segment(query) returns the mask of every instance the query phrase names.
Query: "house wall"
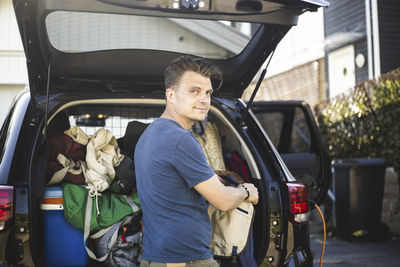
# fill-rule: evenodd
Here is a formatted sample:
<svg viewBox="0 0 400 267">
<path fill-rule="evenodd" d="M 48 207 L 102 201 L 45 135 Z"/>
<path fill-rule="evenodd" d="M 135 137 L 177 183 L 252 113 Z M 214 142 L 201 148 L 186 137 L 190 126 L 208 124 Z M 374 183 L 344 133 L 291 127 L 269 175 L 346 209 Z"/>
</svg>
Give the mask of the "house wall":
<svg viewBox="0 0 400 267">
<path fill-rule="evenodd" d="M 27 75 L 24 51 L 19 34 L 19 32 L 14 13 L 11 0 L 0 0 L 0 71 L 0 84 L 25 84 L 27 80 Z"/>
<path fill-rule="evenodd" d="M 14 13 L 11 0 L 0 0 L 0 124 L 1 126 L 8 111 L 9 105 L 19 90 L 23 89 L 24 85 L 27 83 L 28 79 L 25 56 L 19 34 L 19 32 Z"/>
<path fill-rule="evenodd" d="M 255 100 L 302 100 L 307 102 L 312 107 L 325 99 L 325 90 L 320 90 L 325 86 L 324 59 L 316 60 L 268 78 L 263 81 L 256 95 Z M 254 81 L 245 91 L 242 97 L 245 101 L 249 100 L 256 84 Z"/>
<path fill-rule="evenodd" d="M 354 61 L 357 54 L 362 54 L 365 59 L 365 64 L 361 67 L 355 66 L 354 72 L 355 78 L 355 83 L 368 79 L 368 59 L 368 54 L 366 32 L 365 0 L 330 0 L 330 6 L 324 10 L 324 22 L 325 38 L 328 39 L 341 34 L 347 34 L 347 40 L 338 41 L 335 45 L 326 49 L 326 66 L 327 80 L 329 80 L 329 65 L 328 54 L 331 52 L 350 44 L 354 46 Z M 333 97 L 329 91 L 327 93 L 329 97 Z M 352 40 L 351 36 L 355 36 Z"/>
<path fill-rule="evenodd" d="M 335 33 L 342 32 L 366 32 L 365 13 L 365 0 L 329 0 L 330 6 L 324 10 L 325 28 L 325 36 L 329 36 Z"/>
<path fill-rule="evenodd" d="M 330 0 L 330 6 L 324 10 L 325 36 L 327 38 L 339 33 L 354 32 L 363 33 L 365 36 L 356 40 L 342 43 L 341 47 L 353 43 L 356 56 L 361 53 L 366 57 L 366 63 L 362 68 L 355 67 L 356 83 L 368 79 L 368 64 L 374 64 L 374 62 L 368 62 L 368 53 L 366 33 L 366 19 L 365 0 Z M 392 71 L 400 66 L 400 21 L 399 17 L 400 11 L 400 1 L 396 0 L 377 0 L 378 8 L 379 39 L 380 53 L 380 73 L 386 73 Z M 340 48 L 340 46 L 326 51 L 328 53 L 334 49 Z M 369 6 L 372 8 L 372 0 Z M 327 66 L 330 64 L 327 60 Z"/>
<path fill-rule="evenodd" d="M 317 12 L 308 12 L 300 16 L 297 25 L 291 28 L 289 32 L 286 34 L 277 47 L 266 74 L 266 77 L 270 77 L 290 70 L 302 65 L 324 57 L 324 38 L 323 11 L 321 7 Z"/>
<path fill-rule="evenodd" d="M 0 102 L 0 128 L 4 121 L 7 115 L 8 115 L 9 109 L 11 106 L 12 101 L 16 95 L 18 91 L 19 91 L 24 88 L 23 87 L 22 85 L 1 85 L 0 83 L 0 95 L 1 93 Z"/>
<path fill-rule="evenodd" d="M 309 12 L 302 15 L 298 21 L 298 25 L 292 28 L 279 44 L 269 65 L 266 76 L 256 96 L 255 100 L 303 100 L 307 102 L 312 106 L 326 99 L 325 65 L 324 56 L 324 39 L 323 10 L 320 9 L 316 12 Z M 256 84 L 258 76 L 256 75 L 255 79 L 243 93 L 242 99 L 249 100 Z"/>
<path fill-rule="evenodd" d="M 364 81 L 369 79 L 368 74 L 368 58 L 367 60 L 368 54 L 368 50 L 366 37 L 354 43 L 355 52 L 355 56 L 358 56 L 356 55 L 360 54 L 364 55 L 365 59 L 365 63 L 363 67 L 355 67 L 356 75 L 356 83 L 361 82 L 359 81 Z"/>
<path fill-rule="evenodd" d="M 380 49 L 381 73 L 386 73 L 392 71 L 400 66 L 400 1 L 398 0 L 378 0 L 378 15 L 379 27 Z"/>
</svg>

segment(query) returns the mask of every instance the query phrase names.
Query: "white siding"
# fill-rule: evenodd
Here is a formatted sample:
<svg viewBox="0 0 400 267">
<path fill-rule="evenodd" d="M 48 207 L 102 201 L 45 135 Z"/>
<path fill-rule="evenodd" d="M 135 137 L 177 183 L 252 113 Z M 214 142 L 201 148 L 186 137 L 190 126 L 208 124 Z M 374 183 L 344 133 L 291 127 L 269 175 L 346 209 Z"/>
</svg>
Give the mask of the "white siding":
<svg viewBox="0 0 400 267">
<path fill-rule="evenodd" d="M 22 87 L 24 86 L 16 85 L 1 85 L 0 83 L 0 128 L 3 123 L 6 117 L 10 107 L 11 103 L 18 91 L 19 91 L 24 88 Z"/>
<path fill-rule="evenodd" d="M 25 57 L 23 51 L 9 51 L 5 50 L 0 52 L 0 84 L 8 84 L 13 85 L 18 84 L 22 87 L 28 80 L 26 65 Z"/>
<path fill-rule="evenodd" d="M 23 49 L 20 39 L 18 27 L 16 21 L 14 12 L 11 0 L 0 0 L 0 33 L 1 39 L 0 46 L 0 50 L 15 50 L 22 51 Z"/>
<path fill-rule="evenodd" d="M 9 107 L 16 93 L 24 87 L 28 80 L 25 57 L 14 12 L 11 0 L 0 0 L 0 124 L 1 126 L 9 109 Z"/>
<path fill-rule="evenodd" d="M 11 0 L 0 0 L 0 71 L 0 84 L 20 84 L 21 89 L 28 79 L 25 58 L 17 24 Z"/>
</svg>

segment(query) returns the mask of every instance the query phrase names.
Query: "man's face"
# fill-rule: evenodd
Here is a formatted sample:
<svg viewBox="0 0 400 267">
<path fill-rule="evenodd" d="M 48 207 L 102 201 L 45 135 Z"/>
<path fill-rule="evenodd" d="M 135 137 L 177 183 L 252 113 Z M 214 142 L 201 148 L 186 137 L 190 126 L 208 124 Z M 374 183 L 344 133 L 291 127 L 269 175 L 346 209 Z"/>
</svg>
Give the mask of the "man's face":
<svg viewBox="0 0 400 267">
<path fill-rule="evenodd" d="M 213 91 L 210 79 L 202 75 L 192 71 L 186 71 L 182 76 L 177 86 L 173 89 L 168 89 L 167 92 L 168 101 L 170 101 L 176 113 L 185 124 L 189 124 L 191 126 L 194 122 L 203 120 L 206 118 L 210 105 L 211 99 L 211 95 Z"/>
</svg>

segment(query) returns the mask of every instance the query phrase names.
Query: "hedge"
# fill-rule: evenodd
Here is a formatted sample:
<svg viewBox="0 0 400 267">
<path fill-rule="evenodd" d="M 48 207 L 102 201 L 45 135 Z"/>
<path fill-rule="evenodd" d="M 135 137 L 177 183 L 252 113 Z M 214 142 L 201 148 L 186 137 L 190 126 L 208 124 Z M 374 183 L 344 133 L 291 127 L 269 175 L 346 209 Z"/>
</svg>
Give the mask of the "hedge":
<svg viewBox="0 0 400 267">
<path fill-rule="evenodd" d="M 322 103 L 316 106 L 315 113 L 323 137 L 328 145 L 330 154 L 333 159 L 339 159 L 385 157 L 394 166 L 397 171 L 400 170 L 400 68 L 390 73 L 383 75 L 377 80 L 371 80 L 359 83 L 348 94 L 343 94 Z"/>
</svg>

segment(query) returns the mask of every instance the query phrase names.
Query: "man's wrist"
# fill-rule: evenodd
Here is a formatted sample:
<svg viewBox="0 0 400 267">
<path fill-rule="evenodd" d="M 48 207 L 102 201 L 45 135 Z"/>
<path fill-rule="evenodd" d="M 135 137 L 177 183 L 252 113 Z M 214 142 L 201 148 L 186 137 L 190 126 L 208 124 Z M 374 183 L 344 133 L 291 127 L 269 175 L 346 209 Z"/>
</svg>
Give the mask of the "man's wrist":
<svg viewBox="0 0 400 267">
<path fill-rule="evenodd" d="M 250 193 L 246 186 L 242 184 L 241 183 L 241 188 L 242 186 L 245 191 L 246 191 L 247 195 L 244 200 L 246 200 L 250 197 Z"/>
</svg>

